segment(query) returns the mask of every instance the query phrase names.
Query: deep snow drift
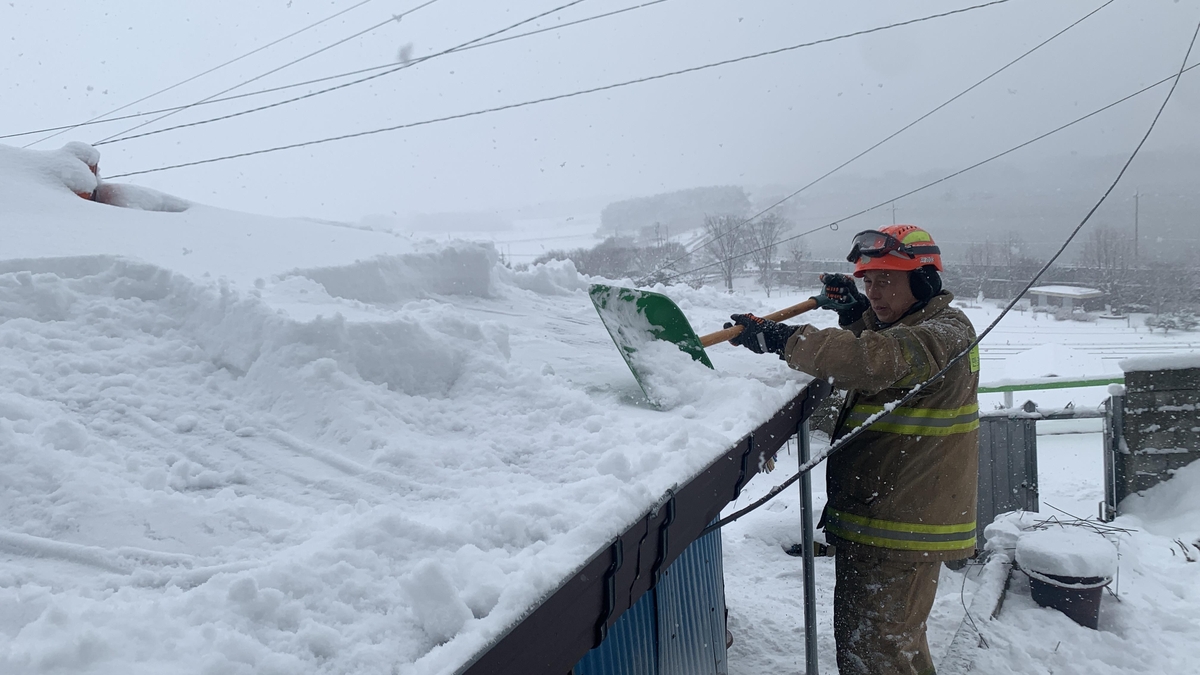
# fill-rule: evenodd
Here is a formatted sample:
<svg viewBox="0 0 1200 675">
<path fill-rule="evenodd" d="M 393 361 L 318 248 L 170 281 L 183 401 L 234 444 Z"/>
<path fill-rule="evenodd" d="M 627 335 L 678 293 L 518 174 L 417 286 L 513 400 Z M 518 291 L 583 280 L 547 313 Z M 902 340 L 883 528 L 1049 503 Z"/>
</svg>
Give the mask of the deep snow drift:
<svg viewBox="0 0 1200 675">
<path fill-rule="evenodd" d="M 716 372 L 669 353 L 678 393 L 668 411 L 650 409 L 594 312 L 583 280 L 568 262 L 516 274 L 498 264 L 494 247 L 470 243 L 424 244 L 401 236 L 319 222 L 235 214 L 162 196 L 142 206 L 171 205 L 174 212 L 129 210 L 75 197 L 72 181 L 87 181 L 87 169 L 73 154 L 0 148 L 0 473 L 0 673 L 439 673 L 454 671 L 651 506 L 666 490 L 690 477 L 801 390 L 804 376 L 724 350 Z M 685 310 L 713 322 L 728 311 L 720 292 L 704 290 L 677 294 Z"/>
</svg>

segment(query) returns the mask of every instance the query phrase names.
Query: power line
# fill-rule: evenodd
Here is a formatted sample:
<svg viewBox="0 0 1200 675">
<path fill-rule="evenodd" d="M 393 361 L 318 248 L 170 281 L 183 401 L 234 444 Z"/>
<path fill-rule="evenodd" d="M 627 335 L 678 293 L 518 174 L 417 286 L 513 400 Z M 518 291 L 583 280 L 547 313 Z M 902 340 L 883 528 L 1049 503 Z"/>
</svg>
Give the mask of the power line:
<svg viewBox="0 0 1200 675">
<path fill-rule="evenodd" d="M 59 132 L 34 141 L 22 147 L 26 148 L 59 135 L 67 131 L 86 125 L 99 122 L 116 112 L 126 109 L 209 74 L 246 58 L 318 26 L 366 4 L 373 0 L 361 0 L 360 2 L 294 32 L 209 69 L 127 104 L 79 124 L 60 128 L 43 130 Z M 0 136 L 2 138 L 41 132 L 28 132 L 24 134 L 15 134 L 7 136 Z"/>
<path fill-rule="evenodd" d="M 781 240 L 775 246 L 792 241 L 825 229 L 837 230 L 839 223 L 855 218 L 922 191 L 984 165 L 1082 122 L 1107 110 L 1147 92 L 1177 77 L 1172 75 L 1076 119 L 988 158 L 897 196 L 884 200 L 874 205 L 827 224 Z M 725 261 L 718 261 L 658 279 L 663 283 L 719 265 Z M 764 246 L 740 253 L 725 260 L 740 258 L 764 250 Z M 1182 69 L 1181 74 L 1200 67 L 1200 63 Z"/>
<path fill-rule="evenodd" d="M 1011 0 L 992 0 L 990 2 L 901 22 L 740 57 L 607 85 L 511 104 L 388 127 L 275 147 L 115 175 L 111 178 L 125 177 L 205 164 L 321 144 L 482 115 L 576 97 L 724 66 L 788 52 L 808 47 L 967 12 L 1009 2 Z"/>
<path fill-rule="evenodd" d="M 383 64 L 300 82 L 224 97 L 215 98 L 187 105 L 177 106 L 104 119 L 95 118 L 80 123 L 0 135 L 0 139 L 11 138 L 63 130 L 69 130 L 81 127 L 154 115 L 186 109 L 187 107 L 209 105 L 282 91 L 394 67 L 394 62 Z M 664 3 L 671 0 L 652 0 L 650 1 L 572 21 L 513 35 L 464 46 L 455 52 L 461 52 L 562 29 Z"/>
<path fill-rule="evenodd" d="M 891 411 L 910 401 L 927 386 L 939 379 L 977 347 L 1064 252 L 1077 235 L 1115 189 L 1155 128 L 1162 114 L 1172 97 L 1183 74 L 1189 69 L 1186 65 L 1200 31 L 1199 22 L 1178 72 L 1173 77 L 1173 83 L 1145 133 L 1112 182 L 1082 220 L 1071 232 L 1056 252 L 1002 311 L 969 345 L 950 359 L 943 368 L 926 380 L 918 384 L 898 400 L 885 406 L 884 410 L 869 417 L 864 423 L 834 441 L 823 451 L 811 458 L 800 467 L 797 473 L 770 491 L 767 495 L 744 508 L 706 528 L 700 536 L 723 526 L 760 507 L 813 468 L 831 454 L 856 438 Z"/>
<path fill-rule="evenodd" d="M 677 258 L 662 264 L 639 280 L 637 285 L 642 285 L 655 278 L 663 270 L 668 269 L 696 251 L 736 231 L 741 227 L 783 204 L 876 149 L 949 105 L 990 80 L 1116 1 L 1108 0 L 1106 2 L 993 72 L 896 131 L 805 185 L 732 227 L 694 245 L 692 250 Z"/>
<path fill-rule="evenodd" d="M 405 12 L 400 13 L 340 40 L 291 61 L 198 101 L 139 124 L 100 140 L 92 145 L 98 145 L 167 131 L 176 127 L 170 127 L 164 130 L 129 136 L 124 136 L 132 131 L 149 125 L 200 104 L 211 100 L 290 67 L 296 64 L 325 52 L 378 29 L 393 22 L 399 22 L 402 18 L 439 1 L 437 0 L 427 0 L 421 4 Z"/>
<path fill-rule="evenodd" d="M 572 1 L 499 30 L 431 55 L 402 64 L 384 72 L 369 76 L 314 92 L 259 107 L 195 122 L 173 126 L 162 129 L 112 140 L 107 139 L 93 144 L 98 146 L 117 142 L 121 142 L 181 129 L 222 121 L 290 104 L 367 82 L 417 65 L 426 61 L 458 51 L 468 46 L 482 41 L 543 17 L 563 10 L 587 0 L 572 0 Z M 430 0 L 425 4 L 430 4 L 438 0 Z"/>
</svg>

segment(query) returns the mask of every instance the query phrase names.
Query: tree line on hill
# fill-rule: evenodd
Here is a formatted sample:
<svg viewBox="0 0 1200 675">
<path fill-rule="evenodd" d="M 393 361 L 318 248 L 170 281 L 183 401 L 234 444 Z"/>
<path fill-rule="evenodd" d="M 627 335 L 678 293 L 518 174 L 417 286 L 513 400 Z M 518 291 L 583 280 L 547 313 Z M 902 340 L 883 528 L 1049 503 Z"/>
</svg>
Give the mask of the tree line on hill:
<svg viewBox="0 0 1200 675">
<path fill-rule="evenodd" d="M 848 272 L 850 265 L 838 259 L 815 260 L 804 238 L 781 243 L 796 231 L 791 219 L 774 210 L 754 217 L 755 205 L 741 188 L 727 186 L 687 190 L 612 203 L 602 211 L 603 241 L 591 248 L 549 251 L 533 262 L 570 258 L 582 273 L 614 279 L 630 279 L 647 283 L 719 284 L 731 291 L 739 278 L 758 284 L 770 295 L 782 286 L 815 289 L 819 272 Z M 1200 268 L 1184 261 L 1191 259 L 1182 248 L 1200 249 L 1194 242 L 1179 241 L 1170 257 L 1138 250 L 1133 231 L 1108 225 L 1091 225 L 1062 259 L 1049 269 L 1039 283 L 1085 286 L 1104 291 L 1105 301 L 1117 313 L 1152 313 L 1154 328 L 1189 331 L 1197 327 L 1189 313 L 1200 306 Z M 1016 230 L 1006 230 L 980 240 L 943 246 L 946 286 L 962 297 L 1011 298 L 1027 284 L 1051 253 L 1026 242 Z"/>
</svg>

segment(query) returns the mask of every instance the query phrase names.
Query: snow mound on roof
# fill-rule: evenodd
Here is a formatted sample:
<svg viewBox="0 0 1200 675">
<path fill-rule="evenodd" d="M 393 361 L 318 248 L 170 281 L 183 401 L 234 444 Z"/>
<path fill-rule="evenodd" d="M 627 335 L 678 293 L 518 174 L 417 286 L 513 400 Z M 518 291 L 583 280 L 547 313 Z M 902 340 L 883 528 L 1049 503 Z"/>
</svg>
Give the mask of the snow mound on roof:
<svg viewBox="0 0 1200 675">
<path fill-rule="evenodd" d="M 400 302 L 424 297 L 428 294 L 490 296 L 494 293 L 495 271 L 498 255 L 493 247 L 478 244 L 455 243 L 442 246 L 429 244 L 417 245 L 415 255 L 395 256 L 379 256 L 345 265 L 294 270 L 294 274 L 309 278 L 321 284 L 331 296 L 375 304 Z"/>
<path fill-rule="evenodd" d="M 0 144 L 0 185 L 19 185 L 25 190 L 24 199 L 40 199 L 50 196 L 54 197 L 69 196 L 78 201 L 77 193 L 92 193 L 98 185 L 98 180 L 89 167 L 98 163 L 99 154 L 93 147 L 73 141 L 59 150 L 49 151 L 22 150 Z"/>
<path fill-rule="evenodd" d="M 546 263 L 533 265 L 525 270 L 512 271 L 504 268 L 506 281 L 519 288 L 545 295 L 563 295 L 586 290 L 590 284 L 577 270 L 573 261 L 565 260 L 563 261 L 550 261 Z"/>
<path fill-rule="evenodd" d="M 444 395 L 476 358 L 504 361 L 508 354 L 507 332 L 503 326 L 460 319 L 447 306 L 416 307 L 370 323 L 351 321 L 339 313 L 299 322 L 263 301 L 260 293 L 238 294 L 222 283 L 207 287 L 157 267 L 129 260 L 96 258 L 41 261 L 39 273 L 25 271 L 0 275 L 0 305 L 12 328 L 12 320 L 71 322 L 80 310 L 118 317 L 132 326 L 144 326 L 167 322 L 196 342 L 216 362 L 238 374 L 289 367 L 319 359 L 332 359 L 340 369 L 391 389 L 412 394 Z"/>
<path fill-rule="evenodd" d="M 185 211 L 192 206 L 191 202 L 156 190 L 139 186 L 114 183 L 103 183 L 96 189 L 95 196 L 96 201 L 121 208 L 175 213 Z"/>
<path fill-rule="evenodd" d="M 488 244 L 431 245 L 333 223 L 255 216 L 195 205 L 178 214 L 124 209 L 79 199 L 69 185 L 87 165 L 69 151 L 38 154 L 0 147 L 0 374 L 0 673 L 442 673 L 456 670 L 511 626 L 664 495 L 696 474 L 800 391 L 805 379 L 777 362 L 732 349 L 713 355 L 723 373 L 672 354 L 680 385 L 671 412 L 650 409 L 590 303 L 584 280 L 569 263 L 507 271 Z M 680 290 L 685 305 L 707 324 L 729 313 L 729 296 Z"/>
</svg>

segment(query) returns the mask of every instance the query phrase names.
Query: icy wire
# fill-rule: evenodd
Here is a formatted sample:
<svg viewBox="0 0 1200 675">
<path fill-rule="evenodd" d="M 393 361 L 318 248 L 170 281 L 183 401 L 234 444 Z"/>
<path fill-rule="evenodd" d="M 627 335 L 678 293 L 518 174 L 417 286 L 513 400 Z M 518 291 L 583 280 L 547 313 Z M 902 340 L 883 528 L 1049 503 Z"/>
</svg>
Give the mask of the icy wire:
<svg viewBox="0 0 1200 675">
<path fill-rule="evenodd" d="M 1010 0 L 994 0 L 990 2 L 901 22 L 744 56 L 635 79 L 552 96 L 421 121 L 274 147 L 114 175 L 109 178 L 119 178 L 193 166 L 322 144 L 470 117 L 519 108 L 601 92 L 752 60 L 857 36 L 971 11 L 1009 2 Z"/>
<path fill-rule="evenodd" d="M 384 64 L 322 77 L 230 96 L 208 99 L 181 106 L 175 106 L 109 118 L 97 117 L 77 124 L 52 127 L 0 135 L 1 139 L 65 130 L 183 110 L 188 108 L 219 103 L 277 92 L 395 67 L 395 61 Z M 651 0 L 639 4 L 509 36 L 479 42 L 457 49 L 457 53 L 532 36 L 618 15 L 664 3 L 671 0 Z M 224 66 L 218 66 L 170 87 L 150 95 L 110 112 L 117 112 L 213 71 Z M 429 60 L 433 55 L 413 59 L 413 63 Z M 276 43 L 271 43 L 255 51 L 259 51 Z M 250 52 L 239 59 L 254 53 Z"/>
<path fill-rule="evenodd" d="M 106 119 L 109 115 L 126 109 L 235 63 L 316 27 L 368 3 L 374 0 L 362 0 L 356 4 L 335 13 L 307 26 L 204 71 L 98 116 L 92 118 L 84 122 L 62 127 L 57 127 L 1 136 L 0 138 L 29 135 L 46 132 L 58 132 L 31 142 L 22 148 L 27 148 L 71 130 L 87 125 L 113 121 L 148 114 L 156 114 L 160 111 L 130 116 Z"/>
<path fill-rule="evenodd" d="M 459 51 L 523 25 L 578 4 L 586 0 L 572 0 L 572 1 L 487 34 L 425 57 L 402 63 L 386 71 L 285 100 L 221 116 L 128 136 L 124 136 L 129 130 L 106 138 L 92 144 L 97 146 L 127 141 L 180 129 L 193 127 L 234 118 L 282 106 L 354 86 L 398 72 L 435 58 Z M 209 98 L 214 98 L 246 84 L 289 66 L 298 61 L 335 46 L 391 22 L 393 18 L 368 29 L 276 69 L 221 92 Z M 428 1 L 407 13 L 411 13 L 436 1 Z M 146 126 L 160 117 L 133 127 L 134 129 Z M 172 112 L 162 117 L 176 114 Z"/>
</svg>

